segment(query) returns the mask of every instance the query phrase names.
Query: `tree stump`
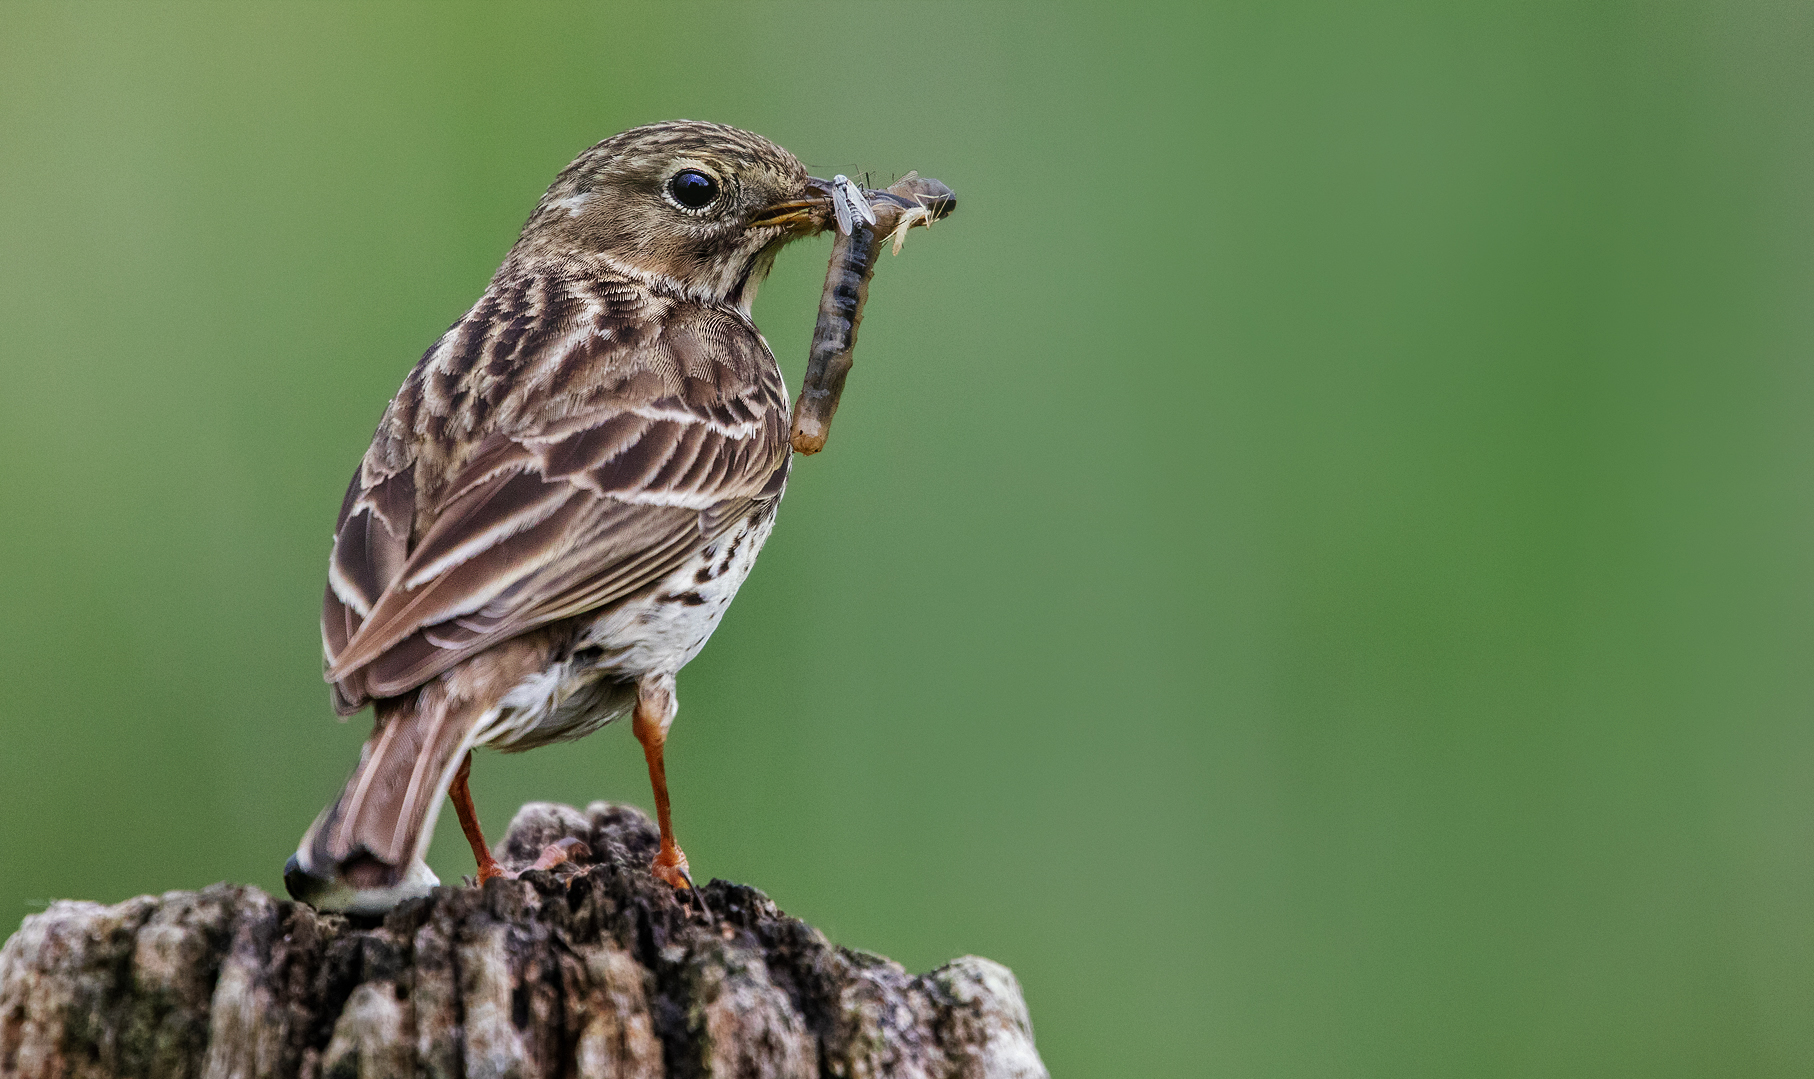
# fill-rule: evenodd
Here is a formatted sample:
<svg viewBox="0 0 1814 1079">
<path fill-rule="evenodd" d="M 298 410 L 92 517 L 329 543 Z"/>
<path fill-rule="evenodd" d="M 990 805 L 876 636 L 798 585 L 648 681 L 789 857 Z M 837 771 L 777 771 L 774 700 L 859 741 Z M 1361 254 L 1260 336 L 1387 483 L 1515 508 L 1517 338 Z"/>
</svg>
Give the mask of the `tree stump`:
<svg viewBox="0 0 1814 1079">
<path fill-rule="evenodd" d="M 378 919 L 327 914 L 238 885 L 139 897 L 114 906 L 63 900 L 30 917 L 0 951 L 0 1077 L 7 1079 L 332 1077 L 763 1077 L 1045 1078 L 1017 982 L 1005 966 L 968 956 L 919 977 L 878 955 L 831 945 L 819 931 L 782 913 L 760 890 L 716 880 L 701 889 L 704 906 L 684 901 L 645 870 L 658 842 L 655 829 L 639 809 L 599 802 L 582 811 L 543 802 L 522 807 L 496 854 L 508 868 L 528 867 L 547 843 L 574 836 L 591 848 L 591 860 L 473 887 L 443 887 Z"/>
</svg>

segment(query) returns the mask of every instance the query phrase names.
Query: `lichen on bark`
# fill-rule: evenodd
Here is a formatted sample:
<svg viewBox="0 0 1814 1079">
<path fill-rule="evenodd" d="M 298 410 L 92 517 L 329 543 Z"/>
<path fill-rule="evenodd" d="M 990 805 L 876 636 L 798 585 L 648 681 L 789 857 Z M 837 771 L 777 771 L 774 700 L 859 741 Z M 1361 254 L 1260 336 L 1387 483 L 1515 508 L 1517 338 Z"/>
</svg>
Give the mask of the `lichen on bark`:
<svg viewBox="0 0 1814 1079">
<path fill-rule="evenodd" d="M 877 1079 L 1045 1079 L 1019 986 L 1005 966 L 968 956 L 919 977 L 880 956 L 831 945 L 818 930 L 787 916 L 755 888 L 715 880 L 702 889 L 706 909 L 683 902 L 644 870 L 657 840 L 650 821 L 634 808 L 596 802 L 586 810 L 534 802 L 522 808 L 496 853 L 507 867 L 527 867 L 546 844 L 565 837 L 581 838 L 593 852 L 590 861 L 473 888 L 442 888 L 377 920 L 331 915 L 233 884 L 136 898 L 113 906 L 64 900 L 29 918 L 0 951 L 0 1079 L 352 1077 L 521 1077 Z"/>
</svg>

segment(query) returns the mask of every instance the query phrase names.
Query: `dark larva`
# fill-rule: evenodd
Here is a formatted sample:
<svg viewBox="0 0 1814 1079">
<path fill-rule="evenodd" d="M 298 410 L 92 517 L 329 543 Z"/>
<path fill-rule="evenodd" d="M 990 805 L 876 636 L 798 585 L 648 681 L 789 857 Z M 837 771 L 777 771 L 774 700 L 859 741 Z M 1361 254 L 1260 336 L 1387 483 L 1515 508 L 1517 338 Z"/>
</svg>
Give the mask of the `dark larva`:
<svg viewBox="0 0 1814 1079">
<path fill-rule="evenodd" d="M 842 178 L 836 201 L 839 230 L 834 242 L 800 398 L 795 408 L 791 439 L 794 450 L 810 455 L 823 449 L 853 358 L 853 352 L 871 277 L 883 242 L 891 237 L 897 251 L 906 229 L 942 219 L 955 209 L 955 196 L 943 183 L 911 174 L 885 190 L 866 190 L 855 196 L 866 201 L 875 221 L 845 205 L 845 192 L 855 188 Z"/>
</svg>

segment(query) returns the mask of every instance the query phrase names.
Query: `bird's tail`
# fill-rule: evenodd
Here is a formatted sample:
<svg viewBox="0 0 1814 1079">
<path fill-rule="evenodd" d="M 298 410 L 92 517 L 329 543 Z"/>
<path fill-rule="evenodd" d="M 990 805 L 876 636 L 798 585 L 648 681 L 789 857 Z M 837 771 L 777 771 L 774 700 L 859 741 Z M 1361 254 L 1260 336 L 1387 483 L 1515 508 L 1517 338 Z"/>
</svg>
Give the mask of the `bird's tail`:
<svg viewBox="0 0 1814 1079">
<path fill-rule="evenodd" d="M 376 702 L 376 724 L 341 795 L 317 817 L 286 866 L 284 881 L 292 897 L 322 909 L 377 913 L 387 910 L 406 899 L 425 894 L 439 882 L 423 860 L 440 806 L 472 740 L 480 714 L 472 702 L 450 697 L 439 680 L 403 696 Z"/>
</svg>

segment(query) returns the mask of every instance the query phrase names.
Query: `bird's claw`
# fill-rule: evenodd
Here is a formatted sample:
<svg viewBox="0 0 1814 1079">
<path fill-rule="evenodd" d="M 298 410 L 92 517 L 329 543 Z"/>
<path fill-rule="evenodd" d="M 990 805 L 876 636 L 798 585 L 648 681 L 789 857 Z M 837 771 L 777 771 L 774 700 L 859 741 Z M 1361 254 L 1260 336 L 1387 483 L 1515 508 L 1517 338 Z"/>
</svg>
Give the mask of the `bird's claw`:
<svg viewBox="0 0 1814 1079">
<path fill-rule="evenodd" d="M 560 865 L 590 858 L 592 853 L 589 845 L 580 839 L 573 837 L 566 837 L 544 847 L 536 862 L 527 868 L 534 870 L 548 870 Z"/>
<path fill-rule="evenodd" d="M 691 876 L 683 854 L 677 864 L 666 866 L 662 865 L 659 858 L 652 868 L 658 878 L 670 884 L 678 893 L 682 893 L 696 900 L 701 911 L 710 921 L 713 916 L 702 891 L 696 884 Z M 685 906 L 692 906 L 682 901 Z"/>
<path fill-rule="evenodd" d="M 488 858 L 478 866 L 477 884 L 481 886 L 493 879 L 519 879 L 522 873 L 534 870 L 550 870 L 560 865 L 591 858 L 591 848 L 584 841 L 574 837 L 566 837 L 545 846 L 535 862 L 521 870 L 508 870 L 495 860 Z"/>
<path fill-rule="evenodd" d="M 689 871 L 689 864 L 683 851 L 677 845 L 663 848 L 656 856 L 651 866 L 651 872 L 658 879 L 678 890 L 690 890 L 694 888 Z"/>
</svg>

